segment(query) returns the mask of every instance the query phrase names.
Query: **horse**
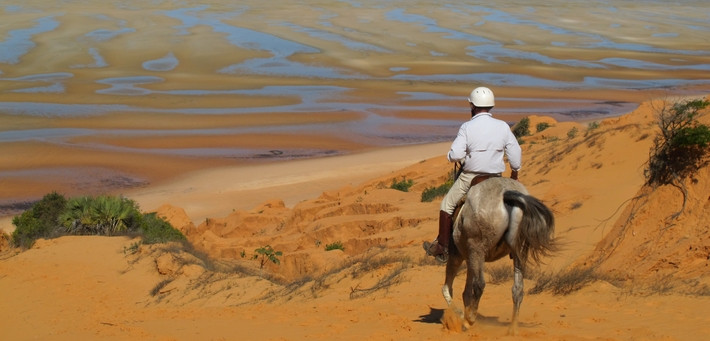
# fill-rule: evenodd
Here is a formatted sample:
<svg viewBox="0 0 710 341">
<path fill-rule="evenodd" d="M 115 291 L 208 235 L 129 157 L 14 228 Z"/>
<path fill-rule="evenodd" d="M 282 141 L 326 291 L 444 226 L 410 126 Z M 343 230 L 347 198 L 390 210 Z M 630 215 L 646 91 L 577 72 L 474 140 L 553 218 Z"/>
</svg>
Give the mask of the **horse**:
<svg viewBox="0 0 710 341">
<path fill-rule="evenodd" d="M 524 186 L 516 180 L 502 177 L 494 177 L 481 182 L 471 187 L 454 219 L 453 246 L 447 262 L 445 282 L 442 288 L 443 295 L 448 305 L 452 306 L 453 281 L 462 263 L 466 261 L 467 273 L 463 294 L 465 326 L 469 327 L 473 325 L 476 319 L 479 302 L 485 288 L 484 263 L 497 260 L 507 255 L 513 259 L 514 271 L 514 283 L 512 288 L 513 312 L 509 333 L 513 335 L 517 334 L 518 316 L 523 297 L 523 276 L 528 262 L 541 263 L 541 258 L 550 254 L 557 249 L 554 237 L 554 217 L 550 209 L 538 199 L 530 195 Z"/>
</svg>

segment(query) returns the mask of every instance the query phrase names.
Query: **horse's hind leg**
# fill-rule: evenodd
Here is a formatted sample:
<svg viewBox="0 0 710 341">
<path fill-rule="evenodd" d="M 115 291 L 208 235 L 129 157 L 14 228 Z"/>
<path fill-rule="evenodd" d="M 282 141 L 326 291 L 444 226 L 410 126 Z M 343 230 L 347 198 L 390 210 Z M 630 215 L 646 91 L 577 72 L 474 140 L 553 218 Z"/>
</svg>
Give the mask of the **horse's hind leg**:
<svg viewBox="0 0 710 341">
<path fill-rule="evenodd" d="M 442 293 L 448 305 L 452 305 L 453 287 L 453 282 L 460 267 L 463 261 L 462 257 L 459 252 L 455 252 L 450 254 L 448 262 L 447 261 L 445 282 L 442 288 Z"/>
<path fill-rule="evenodd" d="M 516 335 L 518 330 L 518 317 L 520 308 L 523 298 L 524 294 L 523 279 L 524 276 L 522 268 L 522 262 L 517 258 L 519 257 L 514 257 L 514 283 L 512 289 L 513 305 L 514 303 L 512 318 L 508 333 L 511 335 Z"/>
<path fill-rule="evenodd" d="M 484 259 L 484 255 L 476 255 L 475 253 L 469 255 L 467 262 L 467 271 L 466 286 L 463 293 L 463 298 L 465 309 L 464 316 L 469 325 L 474 325 L 477 315 L 478 306 L 485 287 L 485 281 L 483 271 Z"/>
</svg>

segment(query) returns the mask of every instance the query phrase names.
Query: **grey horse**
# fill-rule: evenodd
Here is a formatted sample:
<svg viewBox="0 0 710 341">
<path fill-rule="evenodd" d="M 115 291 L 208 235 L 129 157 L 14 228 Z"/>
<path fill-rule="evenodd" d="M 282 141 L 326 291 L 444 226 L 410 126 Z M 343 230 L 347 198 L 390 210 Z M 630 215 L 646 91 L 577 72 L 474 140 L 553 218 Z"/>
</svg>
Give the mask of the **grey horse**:
<svg viewBox="0 0 710 341">
<path fill-rule="evenodd" d="M 528 260 L 539 264 L 542 257 L 556 250 L 554 238 L 554 217 L 551 211 L 539 200 L 531 196 L 520 182 L 509 178 L 495 177 L 481 182 L 470 189 L 454 222 L 453 239 L 456 250 L 452 250 L 447 263 L 445 283 L 442 292 L 447 303 L 451 306 L 453 292 L 452 285 L 457 272 L 464 260 L 467 267 L 466 283 L 463 294 L 465 325 L 470 326 L 475 322 L 479 302 L 485 288 L 484 264 L 508 256 L 513 259 L 514 269 L 514 283 L 512 288 L 513 312 L 509 333 L 515 335 L 517 331 L 518 317 L 523 295 L 523 276 Z"/>
</svg>

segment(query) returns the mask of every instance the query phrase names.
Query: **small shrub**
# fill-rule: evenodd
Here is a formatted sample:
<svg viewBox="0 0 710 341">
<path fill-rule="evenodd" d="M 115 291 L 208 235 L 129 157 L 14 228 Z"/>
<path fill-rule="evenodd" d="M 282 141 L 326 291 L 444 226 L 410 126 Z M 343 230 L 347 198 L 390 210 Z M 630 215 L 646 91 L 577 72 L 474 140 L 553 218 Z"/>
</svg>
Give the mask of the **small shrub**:
<svg viewBox="0 0 710 341">
<path fill-rule="evenodd" d="M 345 249 L 342 243 L 343 242 L 338 241 L 336 242 L 325 245 L 325 251 L 337 250 L 341 250 L 344 251 Z"/>
<path fill-rule="evenodd" d="M 154 288 L 150 290 L 150 295 L 154 297 L 155 296 L 161 293 L 162 289 L 173 281 L 173 279 L 167 279 L 163 280 L 154 286 Z"/>
<path fill-rule="evenodd" d="M 259 259 L 260 263 L 260 269 L 263 269 L 264 265 L 269 261 L 275 264 L 280 264 L 278 257 L 282 256 L 282 251 L 276 251 L 269 245 L 256 249 L 255 252 L 258 254 L 254 256 L 254 259 Z"/>
<path fill-rule="evenodd" d="M 394 179 L 392 181 L 390 188 L 404 192 L 408 192 L 409 188 L 414 184 L 413 180 L 404 178 L 400 181 L 399 182 Z"/>
<path fill-rule="evenodd" d="M 697 118 L 701 110 L 708 106 L 710 102 L 702 100 L 692 100 L 688 101 L 675 103 L 669 108 L 665 106 L 658 111 L 658 123 L 660 131 L 654 140 L 645 172 L 648 185 L 668 184 L 675 180 L 685 178 L 706 162 L 708 151 L 707 147 L 710 142 L 710 128 L 705 125 L 698 123 Z"/>
<path fill-rule="evenodd" d="M 530 129 L 529 131 L 530 121 L 528 117 L 524 117 L 524 118 L 514 125 L 512 129 L 513 133 L 518 139 L 522 137 L 530 135 Z"/>
<path fill-rule="evenodd" d="M 588 123 L 587 128 L 585 132 L 585 136 L 587 136 L 592 132 L 600 127 L 600 123 L 597 121 L 592 122 Z"/>
<path fill-rule="evenodd" d="M 510 266 L 503 266 L 497 265 L 499 266 L 493 266 L 486 268 L 485 272 L 488 274 L 488 281 L 492 284 L 500 284 L 514 279 L 514 269 Z"/>
<path fill-rule="evenodd" d="M 536 280 L 535 286 L 529 290 L 528 294 L 537 294 L 548 291 L 555 295 L 567 295 L 577 291 L 597 281 L 605 280 L 594 268 L 588 267 L 584 268 L 577 267 L 562 271 L 556 274 L 548 273 L 541 274 Z"/>
<path fill-rule="evenodd" d="M 421 202 L 431 202 L 436 198 L 445 196 L 451 187 L 452 187 L 454 180 L 451 178 L 443 184 L 437 187 L 429 187 L 425 189 L 422 193 L 421 198 Z"/>
<path fill-rule="evenodd" d="M 140 225 L 140 232 L 142 236 L 143 243 L 148 244 L 165 243 L 174 241 L 181 242 L 186 241 L 186 237 L 178 230 L 174 228 L 171 224 L 162 218 L 158 217 L 156 213 L 149 213 L 144 215 Z"/>
<path fill-rule="evenodd" d="M 541 122 L 536 125 L 536 130 L 537 132 L 541 132 L 550 127 L 551 126 L 549 123 L 545 122 Z"/>
<path fill-rule="evenodd" d="M 577 136 L 578 130 L 578 128 L 576 127 L 572 127 L 567 133 L 567 135 L 568 139 L 572 139 Z"/>
<path fill-rule="evenodd" d="M 680 129 L 672 141 L 672 144 L 683 147 L 693 146 L 697 146 L 701 148 L 706 148 L 710 140 L 710 127 L 703 125 L 698 125 L 693 127 L 688 127 Z"/>
<path fill-rule="evenodd" d="M 30 248 L 38 238 L 51 238 L 56 237 L 62 234 L 62 229 L 58 219 L 65 209 L 67 202 L 66 198 L 60 194 L 53 192 L 45 195 L 42 199 L 20 215 L 13 218 L 12 222 L 16 228 L 12 235 L 12 241 L 15 246 L 26 248 Z"/>
<path fill-rule="evenodd" d="M 125 247 L 124 245 L 124 254 L 126 255 L 131 254 L 135 254 L 140 248 L 141 242 L 135 242 L 130 245 L 131 246 Z"/>
</svg>

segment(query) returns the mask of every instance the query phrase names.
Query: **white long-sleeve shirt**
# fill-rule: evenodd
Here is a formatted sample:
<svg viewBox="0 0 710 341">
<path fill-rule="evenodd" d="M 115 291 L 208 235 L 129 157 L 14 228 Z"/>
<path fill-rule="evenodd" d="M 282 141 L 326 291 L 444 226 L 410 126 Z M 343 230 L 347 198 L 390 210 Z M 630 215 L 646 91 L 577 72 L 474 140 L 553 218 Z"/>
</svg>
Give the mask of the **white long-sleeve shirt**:
<svg viewBox="0 0 710 341">
<path fill-rule="evenodd" d="M 508 124 L 504 121 L 493 118 L 490 113 L 479 113 L 466 122 L 462 124 L 447 156 L 449 162 L 464 161 L 463 170 L 467 172 L 484 173 L 501 173 L 505 171 L 504 154 L 505 154 L 512 169 L 517 171 L 521 166 L 521 149 Z"/>
</svg>

